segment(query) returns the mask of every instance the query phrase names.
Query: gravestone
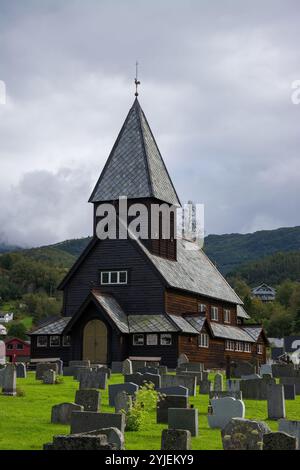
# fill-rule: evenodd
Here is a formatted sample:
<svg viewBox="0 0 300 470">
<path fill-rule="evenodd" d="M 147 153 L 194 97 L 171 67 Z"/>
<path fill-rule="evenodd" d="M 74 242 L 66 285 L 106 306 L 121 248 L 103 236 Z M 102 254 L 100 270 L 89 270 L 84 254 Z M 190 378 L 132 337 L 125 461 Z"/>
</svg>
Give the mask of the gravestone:
<svg viewBox="0 0 300 470">
<path fill-rule="evenodd" d="M 287 384 L 283 384 L 285 400 L 295 400 L 296 396 L 296 388 L 294 384 L 292 385 Z"/>
<path fill-rule="evenodd" d="M 189 430 L 192 436 L 198 436 L 198 409 L 192 408 L 183 409 L 181 408 L 168 408 L 168 429 L 180 429 Z"/>
<path fill-rule="evenodd" d="M 56 382 L 56 372 L 53 370 L 49 369 L 44 372 L 43 379 L 42 379 L 44 384 L 51 385 L 55 384 Z"/>
<path fill-rule="evenodd" d="M 272 371 L 272 366 L 269 364 L 263 364 L 262 366 L 261 364 L 260 371 L 260 376 L 265 375 L 269 374 L 269 375 L 273 376 Z"/>
<path fill-rule="evenodd" d="M 4 342 L 0 340 L 0 365 L 2 365 L 6 363 L 6 347 Z"/>
<path fill-rule="evenodd" d="M 138 372 L 142 374 L 148 374 L 146 373 L 154 374 L 158 375 L 158 368 L 146 366 L 147 367 L 142 367 L 137 370 L 137 372 Z"/>
<path fill-rule="evenodd" d="M 233 418 L 228 423 L 221 431 L 222 442 L 224 450 L 262 450 L 263 444 L 263 435 L 272 431 L 270 429 L 263 421 L 256 421 L 240 418 Z"/>
<path fill-rule="evenodd" d="M 234 398 L 238 400 L 242 400 L 242 392 L 240 391 L 224 391 L 218 392 L 214 391 L 210 391 L 209 394 L 209 399 L 214 398 L 221 398 L 230 397 Z"/>
<path fill-rule="evenodd" d="M 202 394 L 209 394 L 209 391 L 210 393 L 212 387 L 211 385 L 211 381 L 207 380 L 208 381 L 203 380 L 200 385 L 199 388 L 199 393 Z"/>
<path fill-rule="evenodd" d="M 274 378 L 265 377 L 261 378 L 262 379 L 242 380 L 240 382 L 240 389 L 243 395 L 243 399 L 266 400 L 267 398 L 267 390 L 269 386 L 275 384 L 276 382 Z"/>
<path fill-rule="evenodd" d="M 177 386 L 182 386 L 188 389 L 189 393 L 189 396 L 195 396 L 196 394 L 196 377 L 195 377 L 188 375 L 175 375 L 177 376 L 167 374 L 162 376 L 161 377 L 161 386 L 160 388 L 172 387 Z"/>
<path fill-rule="evenodd" d="M 123 412 L 127 413 L 128 411 L 132 409 L 132 396 L 127 394 L 125 391 L 121 391 L 116 395 L 114 400 L 115 402 L 115 413 Z"/>
<path fill-rule="evenodd" d="M 109 406 L 115 406 L 115 398 L 117 394 L 123 391 L 125 391 L 128 395 L 132 396 L 136 395 L 135 394 L 138 390 L 138 385 L 134 383 L 126 382 L 127 383 L 119 384 L 113 384 L 108 386 L 109 400 Z"/>
<path fill-rule="evenodd" d="M 184 363 L 180 365 L 177 366 L 178 371 L 179 370 L 191 372 L 203 372 L 204 370 L 204 365 L 203 363 L 195 362 L 187 362 L 189 363 Z"/>
<path fill-rule="evenodd" d="M 63 361 L 60 359 L 56 360 L 55 362 L 57 365 L 58 369 L 57 371 L 58 375 L 63 375 Z"/>
<path fill-rule="evenodd" d="M 5 367 L 1 368 L 0 369 L 0 388 L 2 388 L 4 384 L 4 383 Z"/>
<path fill-rule="evenodd" d="M 109 443 L 106 435 L 99 430 L 96 434 L 91 434 L 87 433 L 66 435 L 57 435 L 53 437 L 53 442 L 51 443 L 44 444 L 43 449 L 48 451 L 55 450 L 59 450 L 83 451 L 106 450 L 118 450 L 115 444 Z"/>
<path fill-rule="evenodd" d="M 227 390 L 230 391 L 235 392 L 239 392 L 240 390 L 240 382 L 239 380 L 235 380 L 229 379 L 226 381 L 227 385 Z"/>
<path fill-rule="evenodd" d="M 69 367 L 81 367 L 79 366 L 90 367 L 91 365 L 90 360 L 71 360 L 73 361 L 69 361 Z"/>
<path fill-rule="evenodd" d="M 277 378 L 286 377 L 294 377 L 295 375 L 295 369 L 294 364 L 272 364 L 272 373 L 273 377 Z"/>
<path fill-rule="evenodd" d="M 286 417 L 285 410 L 284 389 L 282 385 L 277 384 L 269 385 L 267 392 L 268 419 L 272 419 L 277 420 Z"/>
<path fill-rule="evenodd" d="M 132 362 L 131 360 L 127 359 L 126 358 L 123 362 L 122 371 L 123 375 L 128 375 L 133 373 Z"/>
<path fill-rule="evenodd" d="M 56 374 L 58 371 L 58 365 L 55 363 L 49 363 L 45 362 L 43 363 L 38 363 L 36 366 L 36 374 L 35 376 L 36 380 L 43 380 L 44 373 L 49 370 L 53 370 Z"/>
<path fill-rule="evenodd" d="M 280 380 L 280 384 L 285 385 L 295 385 L 295 387 L 296 395 L 300 395 L 300 377 L 281 377 Z"/>
<path fill-rule="evenodd" d="M 168 423 L 168 409 L 171 408 L 185 408 L 185 409 L 189 407 L 188 402 L 188 397 L 184 396 L 181 396 L 171 395 L 169 396 L 165 396 L 158 400 L 157 405 L 156 411 L 157 423 Z"/>
<path fill-rule="evenodd" d="M 63 369 L 63 376 L 73 376 L 74 374 L 74 367 L 65 366 Z"/>
<path fill-rule="evenodd" d="M 202 374 L 202 380 L 204 381 L 208 381 L 208 377 L 209 373 L 208 371 L 204 371 L 203 369 Z"/>
<path fill-rule="evenodd" d="M 119 361 L 113 361 L 111 364 L 111 369 L 112 373 L 122 373 L 123 371 L 123 362 Z"/>
<path fill-rule="evenodd" d="M 159 375 L 164 375 L 168 373 L 168 367 L 163 365 L 162 365 L 158 367 L 158 371 Z"/>
<path fill-rule="evenodd" d="M 272 433 L 267 433 L 263 435 L 263 450 L 296 450 L 297 448 L 297 439 L 293 436 L 287 434 L 283 432 L 270 432 Z"/>
<path fill-rule="evenodd" d="M 222 391 L 223 389 L 223 375 L 217 372 L 214 378 L 214 383 L 213 390 L 216 391 Z"/>
<path fill-rule="evenodd" d="M 196 384 L 199 385 L 203 379 L 203 372 L 187 371 L 183 371 L 177 368 L 176 371 L 177 374 L 182 376 L 183 375 L 189 376 L 192 377 L 196 377 Z"/>
<path fill-rule="evenodd" d="M 135 360 L 131 360 L 132 370 L 132 372 L 129 372 L 134 374 L 142 367 L 146 367 L 147 365 L 146 361 Z"/>
<path fill-rule="evenodd" d="M 188 397 L 189 396 L 187 388 L 182 386 L 174 386 L 172 387 L 164 387 L 157 389 L 157 392 L 160 394 L 169 395 L 167 396 L 175 395 L 184 396 Z"/>
<path fill-rule="evenodd" d="M 160 388 L 161 386 L 161 376 L 157 374 L 147 373 L 146 373 L 142 375 L 142 380 L 141 385 L 143 385 L 146 383 L 151 383 L 153 384 L 155 389 Z"/>
<path fill-rule="evenodd" d="M 279 425 L 278 429 L 280 432 L 284 432 L 292 436 L 296 437 L 297 441 L 297 449 L 300 449 L 300 421 L 294 420 L 279 419 Z"/>
<path fill-rule="evenodd" d="M 82 433 L 104 428 L 111 427 L 115 427 L 124 433 L 125 427 L 125 415 L 122 413 L 104 413 L 81 411 L 83 412 L 75 411 L 71 414 L 71 427 L 70 434 L 78 433 Z"/>
<path fill-rule="evenodd" d="M 91 431 L 84 434 L 87 435 L 98 435 L 99 433 L 104 434 L 107 438 L 109 443 L 114 445 L 115 446 L 117 450 L 125 450 L 125 445 L 124 434 L 118 429 L 114 427 L 109 427 L 107 428 L 103 428 L 99 430 Z"/>
<path fill-rule="evenodd" d="M 177 363 L 179 367 L 181 364 L 185 364 L 189 362 L 189 360 L 187 356 L 188 355 L 186 355 L 182 353 L 181 355 L 180 353 Z"/>
<path fill-rule="evenodd" d="M 63 404 L 59 404 L 52 407 L 51 418 L 51 423 L 56 424 L 70 424 L 71 422 L 71 415 L 73 411 L 77 411 L 80 412 L 84 410 L 83 406 L 78 405 L 80 404 L 70 403 L 61 403 Z"/>
<path fill-rule="evenodd" d="M 79 381 L 80 383 L 80 381 L 85 374 L 92 372 L 92 368 L 90 367 L 82 366 L 78 366 L 73 368 L 73 379 Z"/>
<path fill-rule="evenodd" d="M 241 380 L 248 380 L 259 379 L 263 378 L 259 375 L 255 373 L 255 374 L 246 375 L 242 375 L 241 378 Z"/>
<path fill-rule="evenodd" d="M 106 373 L 101 371 L 101 369 L 98 369 L 98 370 L 87 372 L 82 373 L 80 377 L 81 378 L 79 388 L 82 389 L 89 389 L 93 388 L 96 389 L 104 389 L 105 391 L 107 384 L 107 375 Z"/>
<path fill-rule="evenodd" d="M 223 429 L 228 423 L 232 418 L 245 418 L 245 406 L 242 400 L 238 400 L 229 396 L 224 398 L 210 399 L 211 407 L 211 413 L 208 414 L 208 423 L 211 428 L 218 428 Z"/>
<path fill-rule="evenodd" d="M 161 450 L 191 450 L 191 435 L 190 431 L 186 430 L 178 429 L 165 429 L 162 431 L 161 446 Z"/>
<path fill-rule="evenodd" d="M 139 386 L 143 385 L 142 384 L 142 380 L 143 376 L 141 373 L 137 372 L 133 374 L 125 374 L 124 377 L 124 382 L 126 383 L 131 382 L 129 383 L 134 383 Z"/>
<path fill-rule="evenodd" d="M 101 400 L 100 392 L 96 389 L 81 389 L 76 391 L 75 399 L 75 403 L 80 405 L 84 407 L 84 411 L 92 411 L 96 412 L 100 410 Z"/>
<path fill-rule="evenodd" d="M 25 364 L 23 363 L 16 363 L 16 377 L 19 378 L 25 378 L 27 377 L 27 373 Z"/>
<path fill-rule="evenodd" d="M 99 366 L 95 367 L 92 367 L 92 370 L 96 370 L 102 373 L 106 373 L 107 374 L 107 378 L 110 379 L 111 377 L 111 369 L 105 366 Z"/>
<path fill-rule="evenodd" d="M 255 366 L 252 364 L 248 362 L 240 362 L 235 365 L 235 367 L 232 367 L 231 370 L 231 377 L 235 378 L 239 378 L 243 375 L 250 375 L 255 373 Z"/>
<path fill-rule="evenodd" d="M 4 370 L 3 383 L 2 393 L 5 395 L 11 396 L 15 396 L 16 394 L 16 369 L 14 364 L 10 363 L 8 363 L 5 368 Z"/>
</svg>

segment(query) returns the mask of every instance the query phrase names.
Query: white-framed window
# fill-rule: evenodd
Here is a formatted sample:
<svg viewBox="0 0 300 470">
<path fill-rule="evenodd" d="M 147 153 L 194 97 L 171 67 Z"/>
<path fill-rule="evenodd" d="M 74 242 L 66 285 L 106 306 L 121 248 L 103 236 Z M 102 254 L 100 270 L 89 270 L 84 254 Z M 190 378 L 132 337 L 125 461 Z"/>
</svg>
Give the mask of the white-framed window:
<svg viewBox="0 0 300 470">
<path fill-rule="evenodd" d="M 230 325 L 231 319 L 231 313 L 229 309 L 224 309 L 224 323 L 229 323 Z"/>
<path fill-rule="evenodd" d="M 133 337 L 133 345 L 136 346 L 144 345 L 144 334 L 134 334 Z"/>
<path fill-rule="evenodd" d="M 172 344 L 172 335 L 169 333 L 164 333 L 160 335 L 160 343 L 161 345 L 165 345 L 167 346 Z"/>
<path fill-rule="evenodd" d="M 60 336 L 56 335 L 52 335 L 51 337 L 50 335 L 50 347 L 59 347 L 60 345 Z"/>
<path fill-rule="evenodd" d="M 218 321 L 218 307 L 212 306 L 211 309 L 211 320 Z"/>
<path fill-rule="evenodd" d="M 238 351 L 243 352 L 244 350 L 244 346 L 243 342 L 237 341 L 235 345 L 235 350 Z"/>
<path fill-rule="evenodd" d="M 201 313 L 205 313 L 206 311 L 206 304 L 198 303 L 198 312 Z"/>
<path fill-rule="evenodd" d="M 201 347 L 208 348 L 209 346 L 209 338 L 208 334 L 204 333 L 200 333 L 200 335 L 198 337 L 198 346 Z"/>
<path fill-rule="evenodd" d="M 45 335 L 41 336 L 37 336 L 37 347 L 47 347 L 47 336 L 43 336 Z"/>
<path fill-rule="evenodd" d="M 225 349 L 229 351 L 234 351 L 235 349 L 235 342 L 231 340 L 226 340 L 225 345 Z"/>
<path fill-rule="evenodd" d="M 67 336 L 63 336 L 63 340 L 62 341 L 63 347 L 69 347 L 71 344 L 71 339 L 69 335 L 65 335 Z"/>
<path fill-rule="evenodd" d="M 101 283 L 102 285 L 121 284 L 127 284 L 127 280 L 128 276 L 127 275 L 127 271 L 123 270 L 125 271 L 105 271 L 101 272 Z"/>
<path fill-rule="evenodd" d="M 158 334 L 147 334 L 146 337 L 146 344 L 149 345 L 157 345 L 158 343 Z"/>
<path fill-rule="evenodd" d="M 244 352 L 248 352 L 251 353 L 251 343 L 245 343 L 244 346 Z"/>
<path fill-rule="evenodd" d="M 257 353 L 259 354 L 263 354 L 263 345 L 261 344 L 257 344 Z"/>
</svg>

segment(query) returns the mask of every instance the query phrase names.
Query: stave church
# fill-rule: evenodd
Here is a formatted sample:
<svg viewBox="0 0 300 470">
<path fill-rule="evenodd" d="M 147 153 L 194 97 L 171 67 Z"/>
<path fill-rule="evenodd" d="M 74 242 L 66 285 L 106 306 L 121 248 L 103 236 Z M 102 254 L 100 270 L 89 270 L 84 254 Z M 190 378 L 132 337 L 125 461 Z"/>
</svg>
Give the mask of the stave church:
<svg viewBox="0 0 300 470">
<path fill-rule="evenodd" d="M 59 358 L 66 364 L 71 360 L 89 359 L 93 363 L 108 364 L 128 358 L 150 358 L 170 367 L 176 367 L 178 358 L 183 352 L 191 361 L 203 362 L 207 368 L 224 368 L 228 361 L 247 361 L 265 364 L 268 341 L 261 325 L 248 324 L 249 317 L 243 307 L 243 303 L 202 249 L 192 250 L 188 248 L 189 241 L 174 237 L 176 220 L 170 211 L 170 233 L 168 238 L 162 236 L 159 224 L 157 236 L 153 239 L 147 236 L 133 237 L 120 237 L 99 239 L 96 229 L 102 204 L 112 204 L 118 214 L 120 199 L 126 196 L 128 207 L 140 202 L 150 210 L 154 203 L 180 207 L 179 199 L 156 142 L 136 94 L 134 101 L 89 200 L 93 207 L 93 238 L 58 287 L 63 291 L 63 306 L 61 316 L 45 322 L 30 333 L 32 359 Z"/>
</svg>

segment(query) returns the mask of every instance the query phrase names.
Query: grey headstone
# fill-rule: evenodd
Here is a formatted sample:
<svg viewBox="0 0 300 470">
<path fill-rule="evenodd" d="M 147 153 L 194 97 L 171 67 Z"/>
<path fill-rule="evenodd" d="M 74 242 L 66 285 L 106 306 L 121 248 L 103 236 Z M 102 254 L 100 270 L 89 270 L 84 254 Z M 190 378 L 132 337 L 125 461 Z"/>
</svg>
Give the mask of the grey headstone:
<svg viewBox="0 0 300 470">
<path fill-rule="evenodd" d="M 245 375 L 241 375 L 241 380 L 249 380 L 259 379 L 263 378 L 259 375 L 255 373 L 253 374 Z"/>
<path fill-rule="evenodd" d="M 204 365 L 203 363 L 195 362 L 187 362 L 189 363 L 184 363 L 178 366 L 177 368 L 180 370 L 192 372 L 203 372 L 204 370 Z"/>
<path fill-rule="evenodd" d="M 268 374 L 272 376 L 273 375 L 272 372 L 272 366 L 269 364 L 263 364 L 262 366 L 261 364 L 260 370 L 260 374 L 261 376 L 264 375 Z"/>
<path fill-rule="evenodd" d="M 55 384 L 56 380 L 56 372 L 53 370 L 49 369 L 44 372 L 43 379 L 42 379 L 44 384 L 51 385 Z"/>
<path fill-rule="evenodd" d="M 112 384 L 108 386 L 109 400 L 109 406 L 115 406 L 115 398 L 117 394 L 123 391 L 124 391 L 129 395 L 134 396 L 135 394 L 138 390 L 138 385 L 134 383 L 126 382 L 127 383 L 119 384 Z"/>
<path fill-rule="evenodd" d="M 238 400 L 242 400 L 242 392 L 240 391 L 221 391 L 223 392 L 210 391 L 209 394 L 209 398 L 221 398 L 230 397 L 234 398 Z"/>
<path fill-rule="evenodd" d="M 236 364 L 236 367 L 232 367 L 231 373 L 231 377 L 235 378 L 239 378 L 243 375 L 250 375 L 255 373 L 255 367 L 254 365 L 249 363 L 250 362 L 240 362 Z"/>
<path fill-rule="evenodd" d="M 208 414 L 208 423 L 211 428 L 218 428 L 223 429 L 228 423 L 232 418 L 245 418 L 245 406 L 242 400 L 237 400 L 231 397 L 226 397 L 224 398 L 219 398 L 210 400 L 212 410 L 212 414 Z"/>
<path fill-rule="evenodd" d="M 109 443 L 106 434 L 100 434 L 101 430 L 96 436 L 95 434 L 89 435 L 89 433 L 84 434 L 64 435 L 60 435 L 54 436 L 52 443 L 44 444 L 43 449 L 46 450 L 64 450 L 79 451 L 86 450 L 84 451 L 101 450 L 117 450 L 117 447 L 113 444 Z"/>
<path fill-rule="evenodd" d="M 112 373 L 122 373 L 123 371 L 123 362 L 119 361 L 113 361 L 111 364 L 111 369 Z"/>
<path fill-rule="evenodd" d="M 183 409 L 181 408 L 168 408 L 168 429 L 182 429 L 189 430 L 192 436 L 198 436 L 198 409 L 192 408 Z"/>
<path fill-rule="evenodd" d="M 296 450 L 297 448 L 297 439 L 294 437 L 283 432 L 270 432 L 272 433 L 267 433 L 263 435 L 263 450 Z"/>
<path fill-rule="evenodd" d="M 284 390 L 282 385 L 277 384 L 269 385 L 267 392 L 268 419 L 275 419 L 275 420 L 283 418 L 286 416 L 285 409 Z"/>
<path fill-rule="evenodd" d="M 240 418 L 232 418 L 229 422 L 221 431 L 222 442 L 224 450 L 262 450 L 263 444 L 263 435 L 272 431 L 270 429 L 263 421 L 256 421 Z"/>
<path fill-rule="evenodd" d="M 171 408 L 185 408 L 185 409 L 189 407 L 188 402 L 188 397 L 184 396 L 179 396 L 171 395 L 169 396 L 164 396 L 159 399 L 157 403 L 156 415 L 157 417 L 157 423 L 168 423 L 168 409 Z"/>
<path fill-rule="evenodd" d="M 295 375 L 295 368 L 294 364 L 272 364 L 272 373 L 273 377 L 277 378 L 286 377 L 294 377 Z"/>
<path fill-rule="evenodd" d="M 4 383 L 5 367 L 1 368 L 0 369 L 0 388 L 2 388 L 4 384 Z"/>
<path fill-rule="evenodd" d="M 84 375 L 88 374 L 88 373 L 92 372 L 92 368 L 91 367 L 81 366 L 75 366 L 77 367 L 73 367 L 73 376 L 74 380 L 76 380 L 80 381 Z"/>
<path fill-rule="evenodd" d="M 63 404 L 59 404 L 52 407 L 51 418 L 51 423 L 60 424 L 70 424 L 71 422 L 71 414 L 74 410 L 79 412 L 84 410 L 83 407 L 78 404 L 72 403 L 61 403 Z"/>
<path fill-rule="evenodd" d="M 196 384 L 199 385 L 203 379 L 203 372 L 187 371 L 180 370 L 178 367 L 176 370 L 176 374 L 181 376 L 184 375 L 192 377 L 196 377 Z"/>
<path fill-rule="evenodd" d="M 177 395 L 184 396 L 188 397 L 189 396 L 187 388 L 182 386 L 175 386 L 171 387 L 164 387 L 157 389 L 157 392 L 161 394 L 169 395 Z"/>
<path fill-rule="evenodd" d="M 4 370 L 3 385 L 2 393 L 5 395 L 14 396 L 16 395 L 16 369 L 14 364 L 10 363 L 8 363 L 5 368 Z"/>
<path fill-rule="evenodd" d="M 178 429 L 164 429 L 162 432 L 161 446 L 161 450 L 191 450 L 191 435 L 190 431 L 186 430 Z"/>
<path fill-rule="evenodd" d="M 27 376 L 26 365 L 23 363 L 16 363 L 16 374 L 17 378 L 26 378 Z"/>
<path fill-rule="evenodd" d="M 214 379 L 214 383 L 213 390 L 216 391 L 222 391 L 223 389 L 223 375 L 219 373 L 216 373 Z"/>
<path fill-rule="evenodd" d="M 280 380 L 280 384 L 287 385 L 295 385 L 296 395 L 300 395 L 300 377 L 281 377 Z"/>
<path fill-rule="evenodd" d="M 243 395 L 243 399 L 263 400 L 267 400 L 267 390 L 269 386 L 276 383 L 275 378 L 267 378 L 265 377 L 261 379 L 243 380 L 240 381 L 240 389 Z"/>
<path fill-rule="evenodd" d="M 85 372 L 81 374 L 80 379 L 80 389 L 92 388 L 105 390 L 107 386 L 107 375 L 106 373 L 101 371 L 101 369 L 100 369 L 89 372 Z"/>
<path fill-rule="evenodd" d="M 240 382 L 239 380 L 235 380 L 229 379 L 225 382 L 227 382 L 227 390 L 229 391 L 236 392 L 240 391 Z"/>
<path fill-rule="evenodd" d="M 161 388 L 178 386 L 182 386 L 188 389 L 189 393 L 189 396 L 195 396 L 196 394 L 196 377 L 188 375 L 178 375 L 174 376 L 174 375 L 167 374 L 162 376 L 161 377 Z"/>
<path fill-rule="evenodd" d="M 125 445 L 124 434 L 118 429 L 114 427 L 110 427 L 108 428 L 102 428 L 102 429 L 85 433 L 85 435 L 93 435 L 104 434 L 107 438 L 109 443 L 115 446 L 117 450 L 123 450 L 125 449 Z"/>
<path fill-rule="evenodd" d="M 0 339 L 0 365 L 4 365 L 6 362 L 6 347 L 4 341 L 1 341 Z"/>
<path fill-rule="evenodd" d="M 78 433 L 82 433 L 100 429 L 102 428 L 115 427 L 124 433 L 125 427 L 125 415 L 122 413 L 106 413 L 88 412 L 84 411 L 80 412 L 74 411 L 71 416 L 71 434 Z"/>
<path fill-rule="evenodd" d="M 296 389 L 295 384 L 291 385 L 285 384 L 283 385 L 284 389 L 284 395 L 286 400 L 295 400 L 296 396 Z"/>
<path fill-rule="evenodd" d="M 141 367 L 146 367 L 147 364 L 146 361 L 132 360 L 130 360 L 131 364 L 131 370 L 129 367 L 128 370 L 128 374 L 132 374 L 131 373 L 135 374 Z M 127 372 L 123 372 L 124 376 Z"/>
<path fill-rule="evenodd" d="M 115 402 L 115 413 L 123 412 L 127 413 L 128 411 L 132 409 L 132 396 L 127 394 L 125 391 L 121 391 L 116 395 L 114 400 Z"/>
<path fill-rule="evenodd" d="M 60 359 L 59 359 L 56 361 L 55 362 L 57 365 L 58 366 L 58 370 L 57 371 L 58 375 L 63 375 L 63 361 Z"/>
<path fill-rule="evenodd" d="M 300 421 L 295 420 L 291 420 L 281 419 L 279 421 L 279 428 L 278 428 L 280 432 L 284 432 L 292 436 L 296 437 L 297 441 L 297 449 L 300 449 Z"/>
<path fill-rule="evenodd" d="M 36 380 L 43 380 L 44 373 L 49 370 L 51 370 L 55 371 L 56 375 L 58 372 L 58 365 L 55 363 L 49 363 L 46 362 L 42 363 L 38 363 L 36 366 L 36 377 L 35 375 Z"/>
<path fill-rule="evenodd" d="M 77 367 L 79 366 L 90 367 L 91 363 L 90 364 L 90 360 L 71 360 L 73 361 L 69 361 L 69 367 Z"/>
<path fill-rule="evenodd" d="M 161 386 L 161 376 L 157 374 L 149 373 L 144 373 L 146 374 L 142 374 L 142 381 L 141 385 L 143 385 L 145 383 L 151 383 L 153 384 L 155 389 L 160 388 Z"/>
<path fill-rule="evenodd" d="M 203 380 L 200 385 L 199 388 L 199 393 L 202 394 L 209 394 L 212 389 L 212 386 L 211 381 L 208 380 L 206 381 Z"/>
<path fill-rule="evenodd" d="M 122 371 L 123 375 L 128 375 L 133 373 L 132 361 L 128 359 L 125 359 L 123 362 Z"/>
<path fill-rule="evenodd" d="M 139 373 L 144 374 L 150 373 L 148 374 L 154 374 L 158 375 L 158 368 L 157 368 L 146 366 L 147 367 L 143 367 L 137 370 L 137 372 L 141 372 Z"/>
<path fill-rule="evenodd" d="M 185 364 L 189 362 L 189 360 L 187 356 L 187 355 L 182 353 L 181 355 L 180 353 L 177 363 L 179 367 L 181 364 Z"/>
<path fill-rule="evenodd" d="M 100 410 L 101 400 L 100 392 L 96 389 L 81 389 L 76 391 L 75 399 L 75 403 L 83 406 L 85 412 L 86 411 L 92 411 L 96 412 Z"/>
</svg>

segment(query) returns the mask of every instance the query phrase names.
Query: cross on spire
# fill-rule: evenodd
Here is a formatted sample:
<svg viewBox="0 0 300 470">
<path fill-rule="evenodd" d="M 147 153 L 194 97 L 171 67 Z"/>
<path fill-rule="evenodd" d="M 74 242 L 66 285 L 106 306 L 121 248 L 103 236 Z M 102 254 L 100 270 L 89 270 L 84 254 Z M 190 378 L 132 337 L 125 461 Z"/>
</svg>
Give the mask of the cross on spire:
<svg viewBox="0 0 300 470">
<path fill-rule="evenodd" d="M 138 94 L 138 86 L 139 86 L 141 82 L 138 79 L 138 65 L 139 65 L 137 61 L 136 62 L 136 76 L 134 81 L 136 88 L 135 95 L 137 98 Z"/>
</svg>

